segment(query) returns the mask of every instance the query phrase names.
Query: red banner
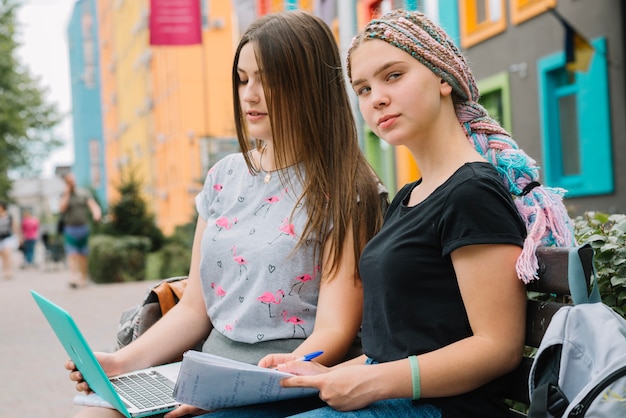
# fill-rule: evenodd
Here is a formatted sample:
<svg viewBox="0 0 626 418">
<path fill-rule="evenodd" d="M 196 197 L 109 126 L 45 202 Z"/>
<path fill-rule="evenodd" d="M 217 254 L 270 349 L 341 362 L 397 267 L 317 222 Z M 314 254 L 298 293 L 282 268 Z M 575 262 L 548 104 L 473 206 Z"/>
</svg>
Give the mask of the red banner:
<svg viewBox="0 0 626 418">
<path fill-rule="evenodd" d="M 202 43 L 201 22 L 201 15 L 200 0 L 151 0 L 150 21 L 150 45 L 189 45 Z"/>
</svg>

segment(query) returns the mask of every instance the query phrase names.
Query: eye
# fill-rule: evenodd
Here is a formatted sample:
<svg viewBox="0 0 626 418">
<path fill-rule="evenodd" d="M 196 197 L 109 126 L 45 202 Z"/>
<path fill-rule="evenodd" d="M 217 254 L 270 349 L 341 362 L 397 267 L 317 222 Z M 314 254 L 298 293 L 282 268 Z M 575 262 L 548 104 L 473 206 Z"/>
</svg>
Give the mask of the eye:
<svg viewBox="0 0 626 418">
<path fill-rule="evenodd" d="M 401 73 L 399 72 L 391 72 L 393 73 L 389 73 L 387 77 L 385 78 L 389 81 L 399 78 L 401 75 Z"/>
<path fill-rule="evenodd" d="M 241 79 L 241 77 L 238 81 L 238 84 L 241 85 L 247 85 L 248 81 L 247 79 Z"/>
<path fill-rule="evenodd" d="M 371 88 L 367 86 L 362 86 L 355 89 L 355 92 L 357 96 L 360 96 L 367 93 L 371 90 Z"/>
</svg>

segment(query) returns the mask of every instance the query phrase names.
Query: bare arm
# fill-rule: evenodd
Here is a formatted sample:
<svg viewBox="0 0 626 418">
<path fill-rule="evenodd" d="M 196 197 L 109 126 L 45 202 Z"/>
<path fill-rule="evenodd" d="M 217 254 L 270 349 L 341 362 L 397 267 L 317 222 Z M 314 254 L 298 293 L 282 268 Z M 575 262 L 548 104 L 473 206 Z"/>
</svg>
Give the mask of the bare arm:
<svg viewBox="0 0 626 418">
<path fill-rule="evenodd" d="M 315 361 L 328 365 L 335 364 L 344 358 L 355 339 L 361 324 L 363 298 L 361 282 L 355 276 L 355 265 L 354 261 L 352 228 L 349 226 L 343 249 L 342 261 L 331 277 L 327 271 L 323 271 L 318 301 L 316 318 L 313 333 L 292 353 L 299 356 L 322 349 L 325 353 Z M 289 360 L 289 356 L 279 355 L 269 355 L 262 359 L 259 363 L 263 368 Z M 331 256 L 330 243 L 327 243 L 323 254 L 323 267 L 328 265 L 327 259 Z"/>
<path fill-rule="evenodd" d="M 342 261 L 332 276 L 323 270 L 314 329 L 312 333 L 293 353 L 300 355 L 322 349 L 325 353 L 316 360 L 323 364 L 335 364 L 344 358 L 355 339 L 361 324 L 362 315 L 363 295 L 361 281 L 356 277 L 355 270 L 352 227 L 348 227 L 343 248 Z M 327 243 L 323 255 L 323 267 L 330 264 L 327 260 L 331 256 L 330 243 Z"/>
<path fill-rule="evenodd" d="M 198 218 L 192 250 L 191 263 L 188 282 L 184 293 L 179 303 L 135 341 L 117 352 L 117 356 L 125 371 L 142 368 L 166 362 L 181 355 L 185 351 L 193 347 L 209 334 L 211 327 L 210 320 L 207 315 L 201 285 L 199 271 L 201 238 L 207 223 L 202 218 Z"/>
<path fill-rule="evenodd" d="M 64 213 L 68 208 L 69 204 L 70 192 L 71 191 L 67 190 L 61 195 L 59 206 L 60 213 Z"/>
<path fill-rule="evenodd" d="M 210 320 L 207 315 L 199 275 L 200 252 L 201 238 L 207 223 L 199 217 L 197 224 L 194 238 L 188 284 L 180 302 L 136 340 L 113 354 L 98 353 L 98 358 L 103 368 L 108 375 L 114 375 L 155 365 L 166 363 L 180 356 L 185 351 L 193 347 L 207 337 L 212 327 Z M 73 372 L 69 378 L 78 382 L 77 390 L 81 391 L 88 390 L 86 382 L 81 382 L 82 378 L 78 372 Z M 73 371 L 73 365 L 70 361 L 65 367 Z"/>
<path fill-rule="evenodd" d="M 102 214 L 100 206 L 97 203 L 93 198 L 89 198 L 87 202 L 87 203 L 92 215 L 92 217 L 95 222 L 99 222 Z"/>
<path fill-rule="evenodd" d="M 524 284 L 516 277 L 515 264 L 521 248 L 510 245 L 473 245 L 452 252 L 452 259 L 472 330 L 474 335 L 429 353 L 418 356 L 421 380 L 421 397 L 441 397 L 465 393 L 478 387 L 513 369 L 521 360 L 523 345 L 526 298 Z M 412 383 L 409 359 L 403 359 L 378 365 L 335 367 L 328 373 L 313 376 L 301 376 L 285 380 L 285 386 L 312 386 L 320 389 L 322 398 L 335 408 L 342 410 L 350 410 L 360 408 L 380 399 L 412 397 Z M 296 361 L 288 371 L 304 374 L 313 373 L 309 365 Z"/>
</svg>

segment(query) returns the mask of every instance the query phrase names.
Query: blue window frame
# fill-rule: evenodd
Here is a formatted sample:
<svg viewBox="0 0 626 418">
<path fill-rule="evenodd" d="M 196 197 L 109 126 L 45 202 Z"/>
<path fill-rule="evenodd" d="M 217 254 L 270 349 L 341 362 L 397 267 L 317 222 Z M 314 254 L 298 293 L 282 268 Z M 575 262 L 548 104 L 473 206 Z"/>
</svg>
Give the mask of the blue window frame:
<svg viewBox="0 0 626 418">
<path fill-rule="evenodd" d="M 545 183 L 552 187 L 561 187 L 568 190 L 566 197 L 577 197 L 612 193 L 614 189 L 610 120 L 606 49 L 606 38 L 598 38 L 592 42 L 595 53 L 587 73 L 580 72 L 570 73 L 565 69 L 565 53 L 561 52 L 545 57 L 538 61 L 539 93 L 541 124 L 541 141 L 544 154 L 544 167 Z"/>
</svg>

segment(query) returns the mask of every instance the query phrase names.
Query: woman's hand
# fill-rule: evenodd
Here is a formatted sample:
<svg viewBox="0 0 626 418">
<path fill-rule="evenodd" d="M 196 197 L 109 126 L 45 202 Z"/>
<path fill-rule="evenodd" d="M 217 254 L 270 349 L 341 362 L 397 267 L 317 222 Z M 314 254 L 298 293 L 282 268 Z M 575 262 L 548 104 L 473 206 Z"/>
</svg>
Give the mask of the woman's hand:
<svg viewBox="0 0 626 418">
<path fill-rule="evenodd" d="M 186 404 L 182 404 L 177 408 L 165 414 L 162 418 L 178 418 L 182 417 L 195 416 L 205 414 L 210 411 L 203 410 L 199 408 Z"/>
<path fill-rule="evenodd" d="M 80 392 L 84 392 L 87 394 L 93 392 L 86 381 L 85 382 L 81 372 L 76 367 L 75 363 L 69 359 L 64 365 L 66 369 L 70 371 L 69 376 L 70 380 L 76 382 L 76 390 Z M 111 376 L 122 373 L 118 368 L 114 355 L 110 353 L 96 352 L 94 354 L 107 376 Z"/>
<path fill-rule="evenodd" d="M 382 399 L 380 389 L 375 383 L 376 379 L 365 378 L 368 372 L 375 371 L 372 365 L 352 365 L 330 370 L 314 362 L 298 361 L 279 366 L 277 369 L 298 375 L 281 380 L 282 387 L 306 387 L 319 389 L 319 398 L 336 410 L 343 411 L 349 411 L 363 408 L 375 401 Z"/>
<path fill-rule="evenodd" d="M 276 354 L 269 354 L 262 358 L 257 364 L 259 367 L 268 368 L 276 367 L 281 364 L 296 360 L 298 357 L 297 355 L 290 353 L 280 353 Z"/>
</svg>

